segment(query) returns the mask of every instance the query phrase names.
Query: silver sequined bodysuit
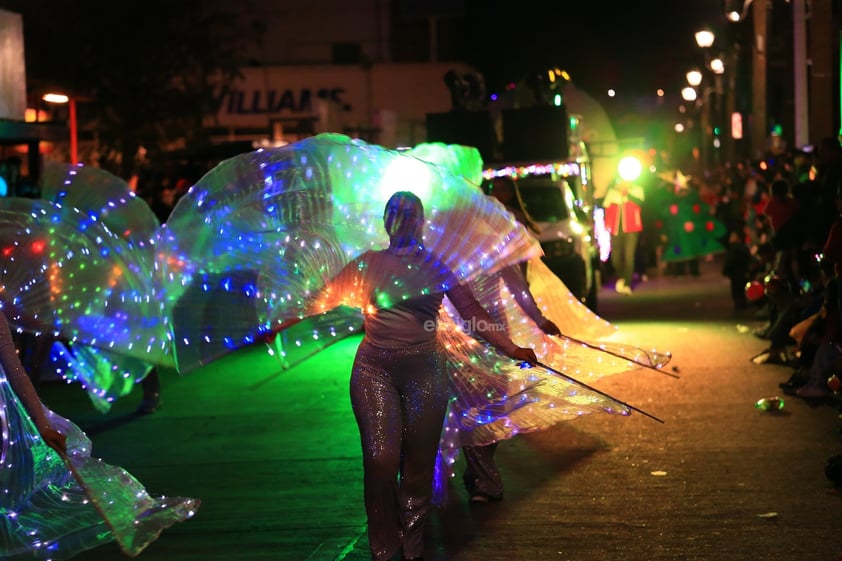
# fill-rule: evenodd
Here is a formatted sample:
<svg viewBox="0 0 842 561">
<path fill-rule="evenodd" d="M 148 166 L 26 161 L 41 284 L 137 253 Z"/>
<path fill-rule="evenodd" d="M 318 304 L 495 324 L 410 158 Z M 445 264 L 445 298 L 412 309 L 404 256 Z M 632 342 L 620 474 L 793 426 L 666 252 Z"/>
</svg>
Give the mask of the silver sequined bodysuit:
<svg viewBox="0 0 842 561">
<path fill-rule="evenodd" d="M 436 330 L 438 313 L 444 296 L 448 296 L 463 317 L 480 326 L 480 334 L 504 353 L 511 355 L 516 347 L 493 321 L 466 286 L 459 284 L 455 276 L 421 248 L 411 248 L 366 253 L 335 277 L 328 292 L 335 299 L 354 292 L 367 306 L 365 316 L 365 336 L 357 352 L 350 380 L 351 403 L 360 431 L 364 468 L 365 501 L 372 559 L 379 561 L 390 559 L 401 549 L 405 558 L 421 557 L 423 551 L 423 528 L 431 503 L 436 455 L 450 393 L 442 354 L 437 346 Z"/>
</svg>

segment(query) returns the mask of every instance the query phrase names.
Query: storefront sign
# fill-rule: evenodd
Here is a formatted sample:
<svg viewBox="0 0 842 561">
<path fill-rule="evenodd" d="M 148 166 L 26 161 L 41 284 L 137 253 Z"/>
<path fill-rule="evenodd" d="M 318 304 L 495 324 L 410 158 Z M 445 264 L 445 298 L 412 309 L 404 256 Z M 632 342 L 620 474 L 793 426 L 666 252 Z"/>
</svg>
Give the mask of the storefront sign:
<svg viewBox="0 0 842 561">
<path fill-rule="evenodd" d="M 346 90 L 342 87 L 312 89 L 308 88 L 292 89 L 274 89 L 232 90 L 221 94 L 217 100 L 218 111 L 230 115 L 268 115 L 286 113 L 297 113 L 314 114 L 313 98 L 337 103 L 347 110 L 346 103 L 343 98 Z"/>
</svg>

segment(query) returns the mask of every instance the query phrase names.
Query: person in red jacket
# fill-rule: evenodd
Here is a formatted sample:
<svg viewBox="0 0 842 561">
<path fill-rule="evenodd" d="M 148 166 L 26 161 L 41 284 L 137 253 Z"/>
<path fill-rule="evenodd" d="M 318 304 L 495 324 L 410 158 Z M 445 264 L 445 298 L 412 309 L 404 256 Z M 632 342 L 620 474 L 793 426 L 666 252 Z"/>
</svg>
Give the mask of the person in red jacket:
<svg viewBox="0 0 842 561">
<path fill-rule="evenodd" d="M 616 292 L 628 295 L 632 293 L 631 282 L 634 271 L 635 255 L 639 237 L 643 229 L 641 213 L 641 208 L 644 198 L 643 186 L 630 181 L 617 180 L 608 190 L 603 200 L 603 206 L 605 210 L 605 225 L 611 236 L 611 263 L 618 277 L 615 286 Z"/>
</svg>

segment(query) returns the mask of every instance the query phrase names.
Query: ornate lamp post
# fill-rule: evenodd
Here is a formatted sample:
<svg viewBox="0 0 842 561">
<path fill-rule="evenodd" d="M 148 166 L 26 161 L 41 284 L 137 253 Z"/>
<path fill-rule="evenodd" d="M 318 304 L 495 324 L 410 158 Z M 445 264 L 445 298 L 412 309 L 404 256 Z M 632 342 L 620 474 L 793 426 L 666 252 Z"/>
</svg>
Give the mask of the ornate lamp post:
<svg viewBox="0 0 842 561">
<path fill-rule="evenodd" d="M 726 130 L 726 135 L 720 135 L 725 123 L 730 121 L 730 116 L 724 117 L 722 104 L 723 98 L 727 95 L 723 87 L 723 76 L 726 71 L 726 65 L 722 58 L 717 56 L 711 59 L 708 65 L 714 76 L 714 86 L 713 93 L 715 96 L 715 101 L 713 109 L 713 126 L 720 134 L 714 138 L 715 157 L 716 164 L 720 164 L 720 158 L 721 140 L 722 136 L 730 137 L 730 131 L 727 130 L 730 127 L 724 127 Z M 727 149 L 725 154 L 728 155 Z"/>
<path fill-rule="evenodd" d="M 66 94 L 54 93 L 46 93 L 41 98 L 46 102 L 60 104 L 68 103 L 68 120 L 70 132 L 70 162 L 75 166 L 78 162 L 78 127 L 76 111 L 76 100 Z"/>
<path fill-rule="evenodd" d="M 711 88 L 707 85 L 703 90 L 701 105 L 702 103 L 701 128 L 700 161 L 703 172 L 709 167 L 710 163 L 711 132 L 710 119 L 711 108 L 710 107 L 710 100 Z M 710 67 L 710 60 L 709 51 L 713 44 L 715 39 L 714 33 L 707 29 L 703 29 L 696 32 L 694 36 L 697 44 L 700 48 L 704 50 L 706 67 Z M 703 76 L 700 71 L 699 76 L 699 83 L 701 83 Z M 688 83 L 690 79 L 690 73 L 688 73 Z"/>
<path fill-rule="evenodd" d="M 681 96 L 688 106 L 695 108 L 698 97 L 698 93 L 695 87 L 689 85 L 681 88 Z M 686 128 L 690 134 L 694 128 L 702 128 L 700 127 L 696 127 L 694 123 L 695 116 L 692 114 L 687 117 L 688 125 Z M 697 141 L 695 138 L 691 139 L 686 139 L 691 142 L 691 146 L 693 146 L 693 150 L 695 153 L 695 145 Z M 688 84 L 691 77 L 695 80 L 695 75 L 691 70 L 688 74 Z M 704 143 L 704 133 L 700 130 L 701 139 L 700 141 L 703 146 Z M 681 111 L 685 113 L 685 106 L 681 106 Z M 695 175 L 695 168 L 693 172 Z M 693 133 L 692 137 L 695 137 Z"/>
</svg>

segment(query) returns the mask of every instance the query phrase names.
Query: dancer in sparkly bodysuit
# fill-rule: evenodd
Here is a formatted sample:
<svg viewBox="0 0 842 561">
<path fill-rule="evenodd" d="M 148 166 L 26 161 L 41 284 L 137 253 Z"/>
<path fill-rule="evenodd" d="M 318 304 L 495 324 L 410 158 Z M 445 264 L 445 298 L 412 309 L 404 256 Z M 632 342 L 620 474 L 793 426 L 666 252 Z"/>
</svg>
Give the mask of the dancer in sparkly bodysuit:
<svg viewBox="0 0 842 561">
<path fill-rule="evenodd" d="M 391 240 L 386 250 L 367 252 L 344 268 L 327 286 L 317 300 L 314 310 L 333 308 L 351 295 L 368 299 L 371 304 L 365 316 L 365 336 L 357 352 L 351 378 L 351 402 L 360 431 L 365 477 L 365 502 L 368 519 L 368 532 L 373 561 L 389 560 L 402 547 L 404 559 L 420 559 L 423 551 L 423 527 L 430 508 L 437 449 L 450 394 L 443 356 L 436 337 L 437 318 L 445 293 L 464 319 L 470 318 L 478 333 L 502 353 L 514 359 L 533 363 L 537 360 L 532 350 L 515 346 L 469 291 L 422 243 L 423 205 L 413 193 L 399 192 L 392 196 L 386 206 L 384 224 Z M 380 278 L 402 282 L 407 299 L 397 302 L 379 298 L 383 290 L 389 293 L 391 286 L 380 286 Z M 428 292 L 430 285 L 439 287 Z"/>
<path fill-rule="evenodd" d="M 174 365 L 182 374 L 292 324 L 289 320 L 333 318 L 328 312 L 350 309 L 366 320 L 366 337 L 352 375 L 355 412 L 387 399 L 400 399 L 396 389 L 406 383 L 407 420 L 421 431 L 411 456 L 423 459 L 401 467 L 393 451 L 398 430 L 381 415 L 359 417 L 364 456 L 374 473 L 392 473 L 391 480 L 376 478 L 369 496 L 390 497 L 390 514 L 377 511 L 372 517 L 371 544 L 378 560 L 401 548 L 408 559 L 421 555 L 421 532 L 429 504 L 430 479 L 426 477 L 439 443 L 440 459 L 464 445 L 483 445 L 592 412 L 629 415 L 629 407 L 540 368 L 522 368 L 511 358 L 517 348 L 535 347 L 545 364 L 593 377 L 630 368 L 630 361 L 564 340 L 551 341 L 507 298 L 501 311 L 512 330 L 508 338 L 471 298 L 464 285 L 524 260 L 540 258 L 540 245 L 497 203 L 458 177 L 411 156 L 337 135 L 324 134 L 278 149 L 254 151 L 225 161 L 199 181 L 179 203 L 164 228 L 154 230 L 154 251 L 142 250 L 82 216 L 42 201 L 0 214 L 8 224 L 0 239 L 62 249 L 37 254 L 36 267 L 20 268 L 22 281 L 29 281 L 33 271 L 57 272 L 67 299 L 49 299 L 53 287 L 40 276 L 31 284 L 40 291 L 4 294 L 2 299 L 32 312 L 14 322 L 18 328 L 33 325 L 60 332 L 82 350 L 108 349 L 110 358 L 142 359 L 139 372 L 146 373 L 151 364 Z M 383 231 L 383 207 L 390 194 L 411 189 L 423 202 L 423 214 L 415 213 L 415 228 L 424 223 L 423 247 L 416 236 L 394 245 Z M 231 279 L 244 270 L 258 275 L 238 293 L 249 301 L 219 321 L 207 320 L 208 298 L 200 298 L 209 279 Z M 418 367 L 431 374 L 423 387 L 404 378 Z M 103 291 L 82 291 L 76 271 L 86 271 L 84 289 L 100 281 Z M 579 308 L 566 307 L 570 321 L 583 326 Z M 430 401 L 423 409 L 407 397 L 411 391 Z M 399 234 L 407 227 L 403 219 L 386 226 Z M 594 318 L 595 331 L 613 328 L 602 319 Z M 566 320 L 546 313 L 567 334 Z M 238 284 L 225 282 L 210 286 L 235 291 Z M 385 378 L 394 386 L 367 383 Z M 343 333 L 334 320 L 330 333 Z M 450 398 L 446 415 L 438 409 Z M 396 487 L 399 471 L 404 485 Z"/>
</svg>

